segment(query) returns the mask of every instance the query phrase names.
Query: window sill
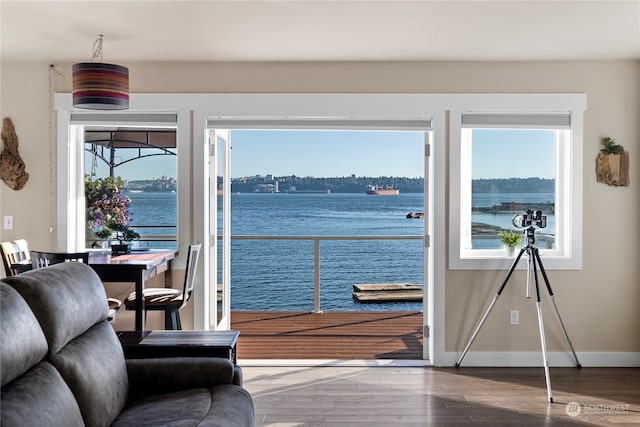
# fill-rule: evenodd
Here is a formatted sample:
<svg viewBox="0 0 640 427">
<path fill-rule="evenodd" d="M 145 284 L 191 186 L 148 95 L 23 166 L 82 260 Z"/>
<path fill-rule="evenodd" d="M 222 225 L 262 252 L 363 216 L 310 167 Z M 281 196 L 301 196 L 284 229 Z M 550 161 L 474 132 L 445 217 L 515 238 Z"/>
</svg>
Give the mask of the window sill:
<svg viewBox="0 0 640 427">
<path fill-rule="evenodd" d="M 515 257 L 508 256 L 502 251 L 487 251 L 488 253 L 480 255 L 475 255 L 455 258 L 451 257 L 449 263 L 449 270 L 506 270 L 510 269 L 517 256 L 517 251 Z M 582 270 L 581 260 L 572 257 L 547 254 L 540 252 L 540 256 L 542 264 L 545 270 Z M 523 270 L 527 268 L 528 260 L 526 254 L 523 254 L 516 267 L 517 270 Z"/>
</svg>

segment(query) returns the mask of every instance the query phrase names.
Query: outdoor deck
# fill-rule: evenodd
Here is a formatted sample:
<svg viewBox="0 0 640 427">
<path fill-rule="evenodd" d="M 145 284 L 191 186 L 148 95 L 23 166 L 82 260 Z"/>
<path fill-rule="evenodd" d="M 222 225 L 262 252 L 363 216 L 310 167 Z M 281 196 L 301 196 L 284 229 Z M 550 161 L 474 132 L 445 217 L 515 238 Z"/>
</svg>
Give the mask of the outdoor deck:
<svg viewBox="0 0 640 427">
<path fill-rule="evenodd" d="M 242 359 L 409 359 L 422 360 L 423 334 L 423 314 L 415 311 L 390 312 L 386 311 L 348 312 L 333 312 L 329 311 L 317 314 L 306 312 L 298 312 L 232 311 L 231 316 L 231 328 L 241 331 L 238 343 L 238 356 Z"/>
</svg>

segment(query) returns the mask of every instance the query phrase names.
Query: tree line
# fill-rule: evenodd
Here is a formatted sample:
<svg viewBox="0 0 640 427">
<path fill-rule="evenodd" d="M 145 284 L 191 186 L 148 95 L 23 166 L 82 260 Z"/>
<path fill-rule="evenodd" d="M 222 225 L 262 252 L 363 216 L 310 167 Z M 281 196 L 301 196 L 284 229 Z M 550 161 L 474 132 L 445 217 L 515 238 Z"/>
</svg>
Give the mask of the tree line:
<svg viewBox="0 0 640 427">
<path fill-rule="evenodd" d="M 236 178 L 232 180 L 231 192 L 239 192 L 243 193 L 254 192 L 258 186 L 266 184 L 274 184 L 277 180 L 279 192 L 286 192 L 293 188 L 297 191 L 309 191 L 320 192 L 329 191 L 333 193 L 363 193 L 368 185 L 375 185 L 384 187 L 389 186 L 399 189 L 401 193 L 422 193 L 424 189 L 424 178 L 394 177 L 381 176 L 377 177 L 359 177 L 355 176 L 341 177 L 300 177 L 293 175 L 289 176 L 271 177 L 259 176 Z M 472 192 L 477 193 L 554 193 L 555 183 L 553 179 L 535 178 L 507 178 L 505 179 L 478 179 L 472 180 Z"/>
<path fill-rule="evenodd" d="M 472 180 L 472 193 L 530 193 L 553 193 L 555 189 L 555 180 L 535 177 L 529 178 L 512 178 L 490 179 L 478 179 Z"/>
</svg>

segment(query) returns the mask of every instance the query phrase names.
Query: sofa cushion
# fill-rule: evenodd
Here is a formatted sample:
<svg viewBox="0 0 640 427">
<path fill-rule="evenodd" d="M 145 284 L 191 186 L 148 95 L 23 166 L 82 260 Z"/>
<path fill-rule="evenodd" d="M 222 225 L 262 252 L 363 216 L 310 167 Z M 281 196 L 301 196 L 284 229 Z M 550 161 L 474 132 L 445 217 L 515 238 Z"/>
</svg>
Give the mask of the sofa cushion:
<svg viewBox="0 0 640 427">
<path fill-rule="evenodd" d="M 4 280 L 18 291 L 26 301 L 37 318 L 48 342 L 50 353 L 55 354 L 71 340 L 86 331 L 98 322 L 107 319 L 108 314 L 107 297 L 101 281 L 91 267 L 79 262 L 68 262 L 34 270 L 4 279 Z"/>
<path fill-rule="evenodd" d="M 229 427 L 251 426 L 255 425 L 255 412 L 252 398 L 249 392 L 245 389 L 234 385 L 229 384 L 225 385 L 221 385 L 211 389 L 212 399 L 211 407 L 207 416 L 199 425 L 201 427 L 220 427 L 224 426 Z"/>
<path fill-rule="evenodd" d="M 201 426 L 222 427 L 249 426 L 255 424 L 254 408 L 251 397 L 247 391 L 238 386 L 228 384 L 214 387 L 210 389 L 194 389 L 151 396 L 132 403 L 116 420 L 112 426 L 145 426 L 158 425 L 175 427 L 182 426 Z"/>
<path fill-rule="evenodd" d="M 2 388 L 2 398 L 0 416 L 0 424 L 4 427 L 47 426 L 59 426 L 72 427 L 85 425 L 76 401 L 71 391 L 58 372 L 53 366 L 46 362 L 40 362 L 35 367 Z"/>
<path fill-rule="evenodd" d="M 180 357 L 176 358 L 130 359 L 126 361 L 129 380 L 129 401 L 139 399 L 149 395 L 162 394 L 171 392 L 191 389 L 206 388 L 222 384 L 232 384 L 234 376 L 234 365 L 230 360 L 222 358 L 200 357 Z"/>
<path fill-rule="evenodd" d="M 50 355 L 50 361 L 58 370 L 76 397 L 84 421 L 87 426 L 108 426 L 123 409 L 127 400 L 128 386 L 128 376 L 122 347 L 111 325 L 106 321 L 101 321 L 83 334 L 69 342 L 66 346 L 57 353 Z"/>
<path fill-rule="evenodd" d="M 0 280 L 0 338 L 2 343 L 0 347 L 1 385 L 3 386 L 18 377 L 45 357 L 47 353 L 47 342 L 38 322 L 28 305 L 14 289 Z"/>
</svg>

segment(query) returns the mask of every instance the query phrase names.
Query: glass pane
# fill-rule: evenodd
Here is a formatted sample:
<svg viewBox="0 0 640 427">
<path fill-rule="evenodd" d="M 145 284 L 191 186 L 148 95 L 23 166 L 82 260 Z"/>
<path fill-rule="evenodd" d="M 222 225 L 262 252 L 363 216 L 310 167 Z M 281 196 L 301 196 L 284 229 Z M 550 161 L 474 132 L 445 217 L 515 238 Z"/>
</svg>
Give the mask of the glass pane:
<svg viewBox="0 0 640 427">
<path fill-rule="evenodd" d="M 105 241 L 115 241 L 120 236 L 118 232 L 109 233 L 108 221 L 117 215 L 118 206 L 114 206 L 114 202 L 122 201 L 120 208 L 127 208 L 126 215 L 121 217 L 123 225 L 136 232 L 140 237 L 131 241 L 133 248 L 177 248 L 177 217 L 176 213 L 177 197 L 177 168 L 176 129 L 157 129 L 86 127 L 85 132 L 85 193 L 87 197 L 87 247 L 102 246 Z M 110 180 L 121 185 L 112 186 L 111 193 L 99 192 L 100 183 Z M 90 198 L 91 188 L 97 191 Z M 101 204 L 99 199 L 106 197 L 105 201 Z"/>
<path fill-rule="evenodd" d="M 354 284 L 423 284 L 424 226 L 426 216 L 424 198 L 424 132 L 380 131 L 272 130 L 233 130 L 232 230 L 235 236 L 258 236 L 250 240 L 233 240 L 231 250 L 232 310 L 297 311 L 315 311 L 315 239 L 319 240 L 319 309 L 325 311 L 422 310 L 422 301 L 382 301 L 370 304 L 353 299 Z M 398 190 L 367 194 L 369 185 Z M 359 240 L 358 236 L 389 236 L 384 240 Z M 419 237 L 414 240 L 392 239 L 407 236 Z M 333 236 L 350 237 L 337 241 Z"/>
<path fill-rule="evenodd" d="M 515 226 L 512 221 L 514 216 L 525 214 L 527 210 L 541 211 L 547 218 L 547 226 L 538 230 L 536 234 L 539 248 L 553 248 L 555 231 L 556 183 L 557 160 L 556 156 L 557 132 L 552 130 L 494 129 L 473 129 L 471 136 L 472 141 L 471 154 L 471 249 L 499 249 L 503 247 L 497 232 L 511 230 L 522 233 L 524 228 Z"/>
</svg>

